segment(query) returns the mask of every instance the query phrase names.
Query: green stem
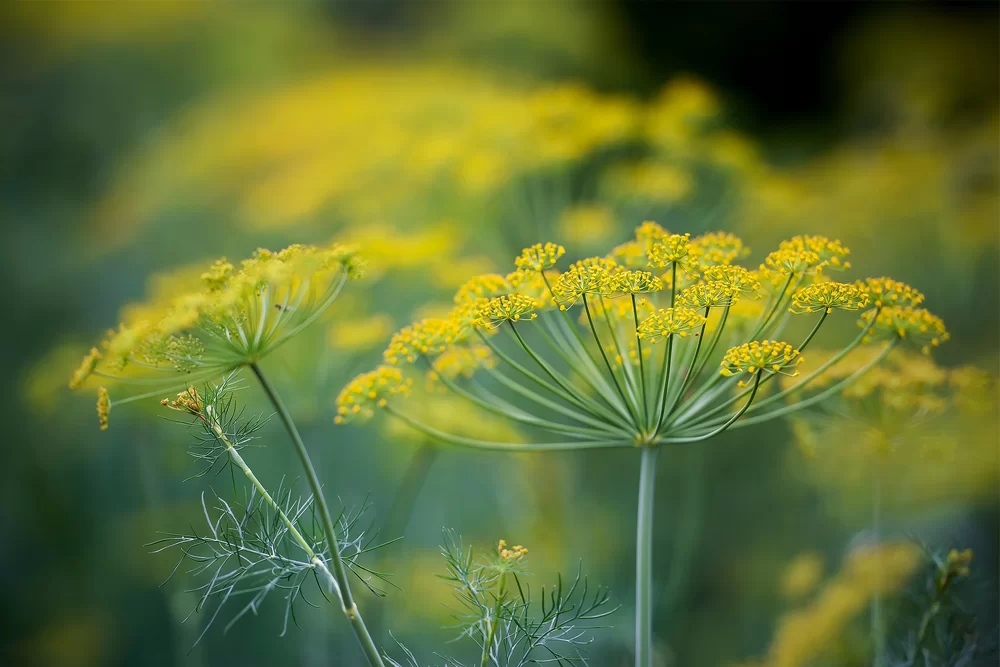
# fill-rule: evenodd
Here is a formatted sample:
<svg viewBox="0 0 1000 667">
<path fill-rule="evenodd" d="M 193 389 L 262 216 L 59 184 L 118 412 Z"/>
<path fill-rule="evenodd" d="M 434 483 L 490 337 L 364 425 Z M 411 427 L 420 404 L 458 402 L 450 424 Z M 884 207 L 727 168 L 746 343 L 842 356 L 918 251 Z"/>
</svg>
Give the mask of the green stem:
<svg viewBox="0 0 1000 667">
<path fill-rule="evenodd" d="M 698 340 L 692 357 L 688 366 L 688 373 L 681 378 L 681 384 L 673 399 L 671 401 L 670 407 L 665 410 L 661 419 L 666 419 L 673 413 L 693 379 L 694 371 L 702 345 L 710 311 L 710 307 L 706 307 L 705 312 L 705 320 L 698 335 Z M 657 431 L 661 430 L 664 424 L 662 422 L 657 424 Z"/>
<path fill-rule="evenodd" d="M 816 395 L 798 402 L 772 411 L 766 414 L 748 418 L 741 421 L 739 427 L 747 426 L 767 421 L 771 419 L 804 409 L 823 401 L 835 395 L 882 361 L 895 346 L 899 339 L 893 339 L 877 357 L 839 383 Z"/>
<path fill-rule="evenodd" d="M 653 521 L 655 490 L 656 460 L 659 449 L 655 447 L 643 447 L 641 456 L 636 535 L 636 578 L 635 667 L 653 667 L 652 619 L 653 607 L 652 596 L 653 586 L 652 561 Z"/>
<path fill-rule="evenodd" d="M 572 426 L 549 421 L 513 407 L 509 409 L 502 405 L 485 400 L 465 390 L 452 380 L 442 373 L 437 373 L 437 377 L 448 389 L 477 406 L 485 410 L 506 418 L 535 427 L 558 433 L 571 434 L 598 439 L 606 438 L 607 433 L 601 433 L 589 428 Z M 429 360 L 422 356 L 432 372 L 434 366 Z"/>
<path fill-rule="evenodd" d="M 747 403 L 727 421 L 717 428 L 709 432 L 700 435 L 684 437 L 672 437 L 662 438 L 657 442 L 665 444 L 680 444 L 698 442 L 710 439 L 720 434 L 729 428 L 745 413 L 752 403 L 759 387 L 761 380 L 762 371 L 758 370 L 754 376 L 754 384 Z"/>
<path fill-rule="evenodd" d="M 426 435 L 444 442 L 464 447 L 496 451 L 511 451 L 515 452 L 538 451 L 550 451 L 611 448 L 630 446 L 630 441 L 626 439 L 612 439 L 600 441 L 580 440 L 565 442 L 543 443 L 518 443 L 487 441 L 450 434 L 425 424 L 395 409 L 390 404 L 383 408 L 390 414 L 398 418 Z"/>
<path fill-rule="evenodd" d="M 862 341 L 868 330 L 867 327 L 849 346 L 793 386 L 761 401 L 752 407 L 750 411 L 753 412 L 760 408 L 773 403 L 790 394 L 810 382 L 821 373 L 848 354 L 854 347 Z M 748 390 L 744 391 L 710 410 L 697 416 L 705 423 L 713 421 L 712 417 L 730 404 L 740 399 Z M 801 352 L 811 341 L 827 317 L 825 310 L 820 319 L 797 349 Z M 679 426 L 689 421 L 692 416 L 691 411 L 687 411 L 680 419 L 674 421 L 674 425 Z M 714 396 L 709 400 L 714 400 Z"/>
<path fill-rule="evenodd" d="M 714 353 L 725 327 L 730 309 L 730 306 L 725 306 L 719 322 L 713 336 L 712 340 L 707 349 L 706 353 L 699 364 L 698 363 L 692 374 L 692 378 L 695 379 L 700 376 L 708 362 Z"/>
<path fill-rule="evenodd" d="M 599 297 L 605 321 L 611 336 L 622 373 L 624 384 L 631 398 L 631 404 L 635 406 L 636 421 L 641 420 L 642 409 L 637 405 L 640 399 L 640 393 L 635 385 L 637 384 L 635 375 L 628 360 L 628 351 L 621 346 L 616 331 L 616 327 L 612 322 L 610 315 L 609 309 L 603 297 Z"/>
<path fill-rule="evenodd" d="M 771 319 L 778 310 L 791 283 L 795 274 L 790 274 L 782 289 L 778 294 L 776 299 L 768 313 L 755 329 L 749 338 L 752 341 L 767 327 Z"/>
<path fill-rule="evenodd" d="M 583 301 L 587 318 L 593 335 L 598 348 L 607 368 L 615 388 L 622 400 L 625 404 L 637 428 L 639 427 L 638 418 L 633 407 L 627 398 L 618 381 L 617 376 L 608 358 L 592 318 L 588 303 L 587 294 L 583 294 Z"/>
<path fill-rule="evenodd" d="M 486 368 L 486 373 L 492 377 L 499 383 L 523 397 L 528 399 L 583 424 L 589 424 L 593 427 L 612 434 L 619 434 L 618 430 L 606 423 L 545 398 L 495 369 Z"/>
<path fill-rule="evenodd" d="M 305 472 L 307 481 L 312 492 L 329 548 L 333 567 L 333 575 L 339 586 L 341 606 L 371 667 L 386 667 L 376 647 L 360 613 L 351 592 L 345 566 L 340 554 L 334 523 L 317 474 L 307 450 L 290 414 L 272 385 L 256 362 L 251 362 L 250 366 L 286 428 Z"/>
<path fill-rule="evenodd" d="M 497 601 L 493 617 L 489 624 L 489 629 L 484 639 L 483 648 L 481 656 L 480 667 L 488 667 L 492 647 L 495 640 L 497 630 L 499 623 L 499 617 L 505 591 L 506 576 L 502 574 L 500 576 L 499 590 L 497 596 Z"/>
<path fill-rule="evenodd" d="M 641 337 L 639 335 L 639 324 L 636 300 L 634 293 L 631 297 L 634 320 L 636 331 L 636 339 L 639 361 L 640 373 L 642 413 L 642 423 L 646 424 L 649 418 L 648 413 L 647 383 L 645 374 L 643 350 Z"/>
<path fill-rule="evenodd" d="M 666 344 L 666 350 L 663 358 L 660 377 L 660 384 L 659 399 L 657 402 L 657 410 L 655 418 L 650 425 L 651 431 L 660 424 L 664 413 L 667 399 L 667 391 L 669 384 L 669 380 L 673 342 L 676 334 L 671 334 L 668 338 Z"/>
</svg>

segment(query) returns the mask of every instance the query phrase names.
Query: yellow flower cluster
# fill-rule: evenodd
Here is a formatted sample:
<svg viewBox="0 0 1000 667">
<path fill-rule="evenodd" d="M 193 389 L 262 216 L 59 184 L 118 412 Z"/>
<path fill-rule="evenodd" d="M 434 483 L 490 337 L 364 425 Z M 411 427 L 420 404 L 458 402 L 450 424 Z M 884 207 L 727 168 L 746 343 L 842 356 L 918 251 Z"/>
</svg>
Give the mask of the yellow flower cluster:
<svg viewBox="0 0 1000 667">
<path fill-rule="evenodd" d="M 535 312 L 538 303 L 533 299 L 524 295 L 515 293 L 494 298 L 483 303 L 477 310 L 476 325 L 481 328 L 490 329 L 495 329 L 506 322 L 517 322 L 523 319 L 533 320 L 538 316 Z"/>
<path fill-rule="evenodd" d="M 825 586 L 814 601 L 808 606 L 784 616 L 780 622 L 766 659 L 761 664 L 770 667 L 800 667 L 811 664 L 829 648 L 832 640 L 841 636 L 848 624 L 865 609 L 873 596 L 887 594 L 902 589 L 917 570 L 921 560 L 920 549 L 908 544 L 889 544 L 852 553 L 839 575 Z"/>
<path fill-rule="evenodd" d="M 820 282 L 799 289 L 793 296 L 790 312 L 802 314 L 823 311 L 830 314 L 834 309 L 849 310 L 858 310 L 868 306 L 870 299 L 867 290 L 856 285 L 833 282 Z"/>
<path fill-rule="evenodd" d="M 727 376 L 735 376 L 745 373 L 753 374 L 764 370 L 785 375 L 796 375 L 797 371 L 788 371 L 802 362 L 800 352 L 787 343 L 776 341 L 766 340 L 762 341 L 754 341 L 728 349 L 721 363 L 721 374 Z"/>
<path fill-rule="evenodd" d="M 101 370 L 117 374 L 131 364 L 141 373 L 149 370 L 222 372 L 258 359 L 308 325 L 332 303 L 346 280 L 362 277 L 365 268 L 353 248 L 335 244 L 328 247 L 293 245 L 277 253 L 260 249 L 238 269 L 224 259 L 217 261 L 203 273 L 196 287 L 164 285 L 163 292 L 147 303 L 128 308 L 119 330 L 110 333 L 103 344 L 103 355 L 93 348 L 74 375 L 70 385 L 79 387 L 93 371 Z"/>
<path fill-rule="evenodd" d="M 759 279 L 750 271 L 744 267 L 727 264 L 703 267 L 702 276 L 706 281 L 723 283 L 737 290 L 741 296 L 756 296 L 761 285 Z"/>
<path fill-rule="evenodd" d="M 779 249 L 769 254 L 760 268 L 761 273 L 774 274 L 778 276 L 786 276 L 818 272 L 822 264 L 819 256 L 815 251 L 793 248 L 778 247 Z"/>
<path fill-rule="evenodd" d="M 906 284 L 887 277 L 880 277 L 876 278 L 868 278 L 863 281 L 858 281 L 857 287 L 867 290 L 874 305 L 878 307 L 891 306 L 919 306 L 924 300 L 924 295 L 912 287 Z"/>
<path fill-rule="evenodd" d="M 731 264 L 734 260 L 742 259 L 750 254 L 750 249 L 745 247 L 741 239 L 729 232 L 709 232 L 692 240 L 690 244 L 691 253 L 696 257 L 699 265 L 702 270 L 712 267 L 716 267 Z"/>
<path fill-rule="evenodd" d="M 516 545 L 512 547 L 508 548 L 505 540 L 501 539 L 498 544 L 497 550 L 500 558 L 504 563 L 510 564 L 518 561 L 528 554 L 528 549 L 520 545 Z"/>
<path fill-rule="evenodd" d="M 996 378 L 986 371 L 972 366 L 965 366 L 952 370 L 949 374 L 949 385 L 953 389 L 955 403 L 963 413 L 979 415 L 986 414 L 997 408 L 996 395 Z"/>
<path fill-rule="evenodd" d="M 338 414 L 333 421 L 339 425 L 355 419 L 367 420 L 373 416 L 375 407 L 385 407 L 390 397 L 397 394 L 407 395 L 410 391 L 412 380 L 404 378 L 401 369 L 391 366 L 381 366 L 374 370 L 357 376 L 341 391 L 336 400 Z"/>
<path fill-rule="evenodd" d="M 704 308 L 730 306 L 738 300 L 741 294 L 738 289 L 726 283 L 719 281 L 710 281 L 708 282 L 701 282 L 685 289 L 678 294 L 676 302 L 679 306 L 684 306 L 692 308 Z"/>
<path fill-rule="evenodd" d="M 663 284 L 661 280 L 649 272 L 643 271 L 633 271 L 625 270 L 612 275 L 611 280 L 611 291 L 617 293 L 628 295 L 643 293 L 657 292 L 663 290 Z"/>
<path fill-rule="evenodd" d="M 462 346 L 452 346 L 441 352 L 433 362 L 433 371 L 449 379 L 454 379 L 460 376 L 465 377 L 471 377 L 478 368 L 493 368 L 496 364 L 496 360 L 488 346 L 480 344 L 471 344 Z"/>
<path fill-rule="evenodd" d="M 79 367 L 74 373 L 69 383 L 70 389 L 77 389 L 92 375 L 102 357 L 101 354 L 97 348 L 92 348 L 89 352 L 83 359 Z"/>
<path fill-rule="evenodd" d="M 673 335 L 684 337 L 688 332 L 702 327 L 708 321 L 702 314 L 690 308 L 681 307 L 660 309 L 641 322 L 637 331 L 639 337 L 654 344 Z"/>
<path fill-rule="evenodd" d="M 574 304 L 581 296 L 588 294 L 602 296 L 609 296 L 615 292 L 614 275 L 623 270 L 613 259 L 590 258 L 576 263 L 569 268 L 566 272 L 560 275 L 553 287 L 561 310 L 565 310 Z"/>
<path fill-rule="evenodd" d="M 970 568 L 973 558 L 973 551 L 970 549 L 965 549 L 961 552 L 955 549 L 951 549 L 947 556 L 942 571 L 942 581 L 939 582 L 939 587 L 944 588 L 950 580 L 956 577 L 968 577 L 970 574 Z"/>
<path fill-rule="evenodd" d="M 803 235 L 794 237 L 779 244 L 779 250 L 807 251 L 815 253 L 819 258 L 821 267 L 828 267 L 838 270 L 844 270 L 850 268 L 851 264 L 844 259 L 850 254 L 850 250 L 843 246 L 839 240 L 832 240 L 824 236 Z"/>
<path fill-rule="evenodd" d="M 563 246 L 548 242 L 544 244 L 536 244 L 523 250 L 520 256 L 515 259 L 515 265 L 517 269 L 523 272 L 536 272 L 545 270 L 554 267 L 559 259 L 565 254 L 565 249 Z"/>
<path fill-rule="evenodd" d="M 414 323 L 405 327 L 393 335 L 387 348 L 384 353 L 384 359 L 387 364 L 398 365 L 403 360 L 413 364 L 419 356 L 437 355 L 443 352 L 459 338 L 461 333 L 454 320 L 446 319 L 429 318 Z"/>
<path fill-rule="evenodd" d="M 483 274 L 470 279 L 459 288 L 454 298 L 455 304 L 459 305 L 485 298 L 492 298 L 510 291 L 510 286 L 507 280 L 503 276 L 496 274 Z"/>
<path fill-rule="evenodd" d="M 925 309 L 908 306 L 891 306 L 878 311 L 868 311 L 862 314 L 859 324 L 862 328 L 869 326 L 875 317 L 874 325 L 865 340 L 898 338 L 909 342 L 928 354 L 931 348 L 939 346 L 943 342 L 949 340 L 950 336 L 942 320 Z"/>
<path fill-rule="evenodd" d="M 204 407 L 204 401 L 195 387 L 192 386 L 187 389 L 177 394 L 176 398 L 172 399 L 165 398 L 161 400 L 160 404 L 167 408 L 197 416 L 202 414 Z"/>
<path fill-rule="evenodd" d="M 690 233 L 681 235 L 675 234 L 667 236 L 654 243 L 648 251 L 649 265 L 659 269 L 667 268 L 674 264 L 689 264 L 693 262 L 689 259 L 691 252 Z"/>
<path fill-rule="evenodd" d="M 100 430 L 107 430 L 109 422 L 109 414 L 111 406 L 110 399 L 107 389 L 101 385 L 98 392 L 97 411 L 99 420 Z"/>
</svg>

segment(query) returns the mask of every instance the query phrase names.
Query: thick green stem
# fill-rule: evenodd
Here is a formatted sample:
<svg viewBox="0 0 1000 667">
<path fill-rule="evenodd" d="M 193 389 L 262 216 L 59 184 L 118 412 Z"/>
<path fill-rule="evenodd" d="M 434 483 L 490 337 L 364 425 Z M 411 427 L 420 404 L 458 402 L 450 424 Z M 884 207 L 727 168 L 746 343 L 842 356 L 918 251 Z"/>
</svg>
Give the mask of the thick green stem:
<svg viewBox="0 0 1000 667">
<path fill-rule="evenodd" d="M 286 428 L 302 465 L 319 514 L 330 552 L 333 574 L 339 587 L 342 610 L 349 621 L 359 643 L 371 667 L 385 667 L 383 660 L 374 643 L 351 593 L 346 568 L 340 554 L 334 523 L 317 474 L 307 450 L 290 414 L 271 383 L 263 373 L 258 364 L 254 362 L 250 366 Z"/>
<path fill-rule="evenodd" d="M 635 667 L 653 667 L 652 624 L 653 603 L 652 598 L 653 585 L 652 566 L 653 516 L 655 492 L 656 459 L 659 451 L 657 447 L 642 447 L 639 487 L 636 538 L 636 591 L 635 650 L 636 656 Z"/>
</svg>

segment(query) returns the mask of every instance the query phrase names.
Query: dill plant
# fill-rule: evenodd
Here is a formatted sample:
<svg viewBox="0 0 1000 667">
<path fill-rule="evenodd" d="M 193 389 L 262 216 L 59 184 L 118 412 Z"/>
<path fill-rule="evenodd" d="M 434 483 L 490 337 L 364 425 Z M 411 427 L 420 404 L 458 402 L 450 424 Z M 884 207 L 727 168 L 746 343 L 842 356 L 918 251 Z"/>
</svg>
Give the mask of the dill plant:
<svg viewBox="0 0 1000 667">
<path fill-rule="evenodd" d="M 223 503 L 215 520 L 205 510 L 214 539 L 196 538 L 209 567 L 215 554 L 236 558 L 238 570 L 244 570 L 241 542 L 248 526 L 276 525 L 277 533 L 269 529 L 255 538 L 261 567 L 276 567 L 282 581 L 295 580 L 306 568 L 323 574 L 371 666 L 385 665 L 356 604 L 347 573 L 356 563 L 344 558 L 336 520 L 329 507 L 310 455 L 287 408 L 259 364 L 263 359 L 318 319 L 336 299 L 348 281 L 364 276 L 364 264 L 353 247 L 334 244 L 326 246 L 292 245 L 277 253 L 262 249 L 236 267 L 224 259 L 218 260 L 191 285 L 176 285 L 157 298 L 127 310 L 124 322 L 103 341 L 102 349 L 93 348 L 70 379 L 71 388 L 81 387 L 93 376 L 120 386 L 141 386 L 140 392 L 113 401 L 107 388 L 99 387 L 97 408 L 102 430 L 107 428 L 111 407 L 180 390 L 180 396 L 166 405 L 195 417 L 211 442 L 209 457 L 224 455 L 226 460 L 242 470 L 253 484 L 253 494 L 238 511 Z M 217 400 L 203 401 L 193 384 L 223 377 L 242 368 L 250 368 L 289 434 L 311 492 L 310 500 L 290 504 L 289 496 L 280 502 L 269 496 L 239 455 L 239 447 L 252 426 L 226 423 L 225 391 L 212 390 Z M 220 581 L 221 565 L 205 594 L 221 591 L 224 602 L 244 579 L 258 572 L 253 568 Z M 321 537 L 313 540 L 295 527 L 305 510 L 315 511 Z M 307 556 L 301 562 L 267 547 L 292 541 Z M 191 545 L 185 537 L 175 537 L 173 544 L 187 549 Z M 234 553 L 225 551 L 231 543 Z"/>
<path fill-rule="evenodd" d="M 619 607 L 611 607 L 609 590 L 601 587 L 591 589 L 579 566 L 573 579 L 565 582 L 560 574 L 557 583 L 547 588 L 543 586 L 535 599 L 526 576 L 525 565 L 528 549 L 520 545 L 509 546 L 502 538 L 495 549 L 476 559 L 472 547 L 465 548 L 460 538 L 452 531 L 445 531 L 441 553 L 448 571 L 440 578 L 452 588 L 456 606 L 451 609 L 458 641 L 463 639 L 477 647 L 479 658 L 475 663 L 466 663 L 450 655 L 436 654 L 449 667 L 520 667 L 546 663 L 560 665 L 588 664 L 586 648 L 593 640 L 592 631 L 606 626 L 597 624 L 616 612 Z M 416 656 L 397 640 L 397 646 L 404 655 L 403 663 L 386 656 L 391 667 L 422 667 Z"/>
<path fill-rule="evenodd" d="M 829 281 L 827 273 L 849 269 L 849 250 L 838 241 L 819 236 L 799 236 L 781 243 L 755 271 L 737 264 L 750 253 L 739 238 L 724 232 L 701 235 L 673 234 L 651 221 L 637 227 L 635 238 L 600 256 L 579 260 L 564 270 L 556 268 L 566 249 L 551 242 L 525 248 L 510 273 L 475 276 L 458 290 L 449 316 L 418 321 L 394 334 L 384 354 L 385 364 L 352 380 L 338 396 L 338 423 L 368 419 L 380 409 L 436 439 L 461 446 L 494 451 L 560 451 L 605 448 L 640 450 L 636 544 L 636 666 L 652 665 L 653 516 L 656 461 L 661 447 L 702 443 L 730 430 L 771 421 L 826 402 L 874 367 L 902 342 L 913 343 L 926 352 L 949 338 L 941 320 L 919 306 L 923 296 L 908 285 L 883 277 L 848 283 Z M 533 440 L 526 443 L 472 438 L 451 433 L 407 411 L 400 399 L 411 392 L 415 375 L 425 375 L 427 382 L 533 431 Z M 790 385 L 761 398 L 777 377 L 798 377 L 803 352 L 829 317 L 858 311 L 860 332 L 827 362 Z M 871 342 L 880 346 L 870 361 L 830 386 L 814 385 L 816 378 L 855 349 Z M 794 344 L 778 340 L 791 318 L 807 318 L 811 325 L 808 335 Z"/>
</svg>

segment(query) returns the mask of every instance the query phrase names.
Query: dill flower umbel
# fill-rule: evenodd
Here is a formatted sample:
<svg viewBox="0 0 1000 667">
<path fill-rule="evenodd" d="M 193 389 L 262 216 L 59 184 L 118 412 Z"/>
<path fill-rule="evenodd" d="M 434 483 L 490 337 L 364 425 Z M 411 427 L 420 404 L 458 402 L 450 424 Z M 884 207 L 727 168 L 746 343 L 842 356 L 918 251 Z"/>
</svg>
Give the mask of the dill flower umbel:
<svg viewBox="0 0 1000 667">
<path fill-rule="evenodd" d="M 867 306 L 871 298 L 867 290 L 856 285 L 832 282 L 823 282 L 803 287 L 793 295 L 791 311 L 795 313 L 808 313 L 820 311 L 831 313 L 834 309 L 851 310 L 858 310 Z"/>
<path fill-rule="evenodd" d="M 866 311 L 858 324 L 870 332 L 867 337 L 868 340 L 895 339 L 906 341 L 922 350 L 926 354 L 933 348 L 948 340 L 950 336 L 942 320 L 925 309 L 911 306 L 893 306 L 874 311 Z"/>
<path fill-rule="evenodd" d="M 872 371 L 903 339 L 932 345 L 947 339 L 940 321 L 925 311 L 897 311 L 871 292 L 916 295 L 914 289 L 879 278 L 856 284 L 826 282 L 825 270 L 847 270 L 849 250 L 838 241 L 819 236 L 801 236 L 782 243 L 755 272 L 735 263 L 750 253 L 739 238 L 719 231 L 703 235 L 675 234 L 648 220 L 637 227 L 635 237 L 599 256 L 583 258 L 560 271 L 558 263 L 566 250 L 554 243 L 531 245 L 515 260 L 512 274 L 474 277 L 457 292 L 449 326 L 438 325 L 425 337 L 426 320 L 403 329 L 391 340 L 384 360 L 391 365 L 357 377 L 338 397 L 338 422 L 356 414 L 369 417 L 375 406 L 435 440 L 485 450 L 529 451 L 598 448 L 641 449 L 637 538 L 637 665 L 647 667 L 651 660 L 651 537 L 656 455 L 661 446 L 703 442 L 731 430 L 776 419 L 827 401 Z M 467 437 L 406 408 L 406 401 L 387 400 L 393 388 L 420 374 L 471 406 L 527 428 L 523 443 Z M 803 376 L 798 369 L 808 355 L 807 348 L 827 320 L 844 310 L 861 310 L 862 332 L 831 358 Z M 857 369 L 830 382 L 819 380 L 828 369 L 868 342 L 882 343 Z M 476 359 L 473 350 L 488 350 L 490 363 L 462 363 L 460 372 L 445 373 L 455 359 Z M 775 379 L 796 378 L 763 398 L 758 398 L 758 387 Z M 808 331 L 800 338 L 793 332 L 800 321 Z"/>
<path fill-rule="evenodd" d="M 802 362 L 800 352 L 787 343 L 767 340 L 761 342 L 756 341 L 732 348 L 725 355 L 721 364 L 722 368 L 721 373 L 727 376 L 733 376 L 745 373 L 753 374 L 762 369 L 793 376 L 798 372 L 787 370 Z"/>
<path fill-rule="evenodd" d="M 110 332 L 102 344 L 103 353 L 93 348 L 71 379 L 71 386 L 80 387 L 90 375 L 158 389 L 115 402 L 122 403 L 217 377 L 236 368 L 255 363 L 300 332 L 325 312 L 348 280 L 362 277 L 365 266 L 351 247 L 335 244 L 327 246 L 292 245 L 277 253 L 261 249 L 237 267 L 222 258 L 214 263 L 191 285 L 180 278 L 165 280 L 165 292 L 142 304 L 127 308 L 118 330 Z"/>
<path fill-rule="evenodd" d="M 336 401 L 338 414 L 335 418 L 336 423 L 345 423 L 357 418 L 368 419 L 373 416 L 375 408 L 385 408 L 388 404 L 388 399 L 395 394 L 405 394 L 409 392 L 412 380 L 404 379 L 401 370 L 393 366 L 381 366 L 376 370 L 357 376 L 341 392 Z"/>
<path fill-rule="evenodd" d="M 677 307 L 659 310 L 641 322 L 637 329 L 637 336 L 642 339 L 647 340 L 652 344 L 674 335 L 685 336 L 691 331 L 698 329 L 707 322 L 707 318 L 691 308 L 683 307 Z"/>
</svg>

